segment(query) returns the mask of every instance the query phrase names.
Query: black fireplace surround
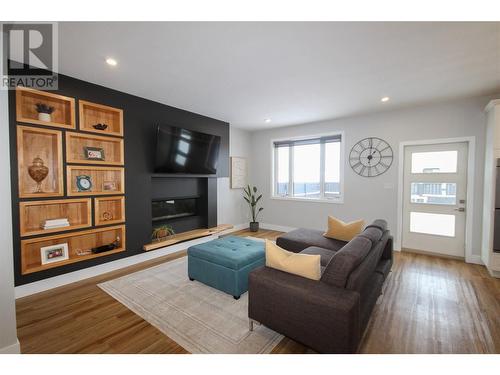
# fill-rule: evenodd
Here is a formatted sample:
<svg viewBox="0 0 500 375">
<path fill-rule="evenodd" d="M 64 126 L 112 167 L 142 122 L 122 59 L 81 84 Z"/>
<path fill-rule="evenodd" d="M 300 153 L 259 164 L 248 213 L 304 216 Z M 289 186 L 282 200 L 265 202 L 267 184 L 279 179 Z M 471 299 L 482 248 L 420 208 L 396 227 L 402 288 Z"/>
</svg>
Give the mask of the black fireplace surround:
<svg viewBox="0 0 500 375">
<path fill-rule="evenodd" d="M 175 233 L 181 233 L 189 230 L 212 227 L 217 225 L 217 179 L 213 177 L 197 177 L 186 175 L 181 177 L 176 175 L 154 175 L 152 179 L 152 198 L 151 203 L 152 223 L 151 227 L 152 231 L 166 224 L 173 229 Z"/>
</svg>

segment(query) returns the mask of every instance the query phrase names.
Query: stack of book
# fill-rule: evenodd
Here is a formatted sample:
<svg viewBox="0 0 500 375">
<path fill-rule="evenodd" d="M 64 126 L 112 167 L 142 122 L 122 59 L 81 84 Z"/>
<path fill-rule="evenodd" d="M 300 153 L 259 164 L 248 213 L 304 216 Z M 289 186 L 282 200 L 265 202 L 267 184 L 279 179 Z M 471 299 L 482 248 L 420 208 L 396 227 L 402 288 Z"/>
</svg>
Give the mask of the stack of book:
<svg viewBox="0 0 500 375">
<path fill-rule="evenodd" d="M 62 218 L 60 219 L 56 219 L 46 220 L 42 226 L 43 229 L 45 230 L 58 228 L 62 227 L 66 227 L 70 225 L 68 219 L 66 218 Z"/>
</svg>

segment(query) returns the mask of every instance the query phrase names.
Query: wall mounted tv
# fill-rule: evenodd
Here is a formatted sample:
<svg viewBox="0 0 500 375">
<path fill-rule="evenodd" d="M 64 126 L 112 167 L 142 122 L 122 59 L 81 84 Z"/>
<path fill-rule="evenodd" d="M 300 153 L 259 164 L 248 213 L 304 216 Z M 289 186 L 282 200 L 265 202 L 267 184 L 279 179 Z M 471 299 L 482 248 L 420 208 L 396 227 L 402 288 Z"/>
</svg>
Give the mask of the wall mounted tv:
<svg viewBox="0 0 500 375">
<path fill-rule="evenodd" d="M 203 174 L 215 174 L 217 171 L 217 165 L 221 140 L 221 136 L 212 135 L 176 127 L 164 125 L 158 125 L 157 130 L 157 141 L 155 161 L 155 173 Z"/>
</svg>

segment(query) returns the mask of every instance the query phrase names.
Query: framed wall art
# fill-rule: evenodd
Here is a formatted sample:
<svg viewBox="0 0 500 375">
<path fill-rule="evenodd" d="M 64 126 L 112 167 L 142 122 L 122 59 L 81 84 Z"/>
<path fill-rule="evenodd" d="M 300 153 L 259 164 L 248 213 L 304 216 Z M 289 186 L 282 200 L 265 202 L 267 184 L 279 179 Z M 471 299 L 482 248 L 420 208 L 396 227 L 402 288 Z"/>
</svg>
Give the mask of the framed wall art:
<svg viewBox="0 0 500 375">
<path fill-rule="evenodd" d="M 231 189 L 244 189 L 247 185 L 247 162 L 246 158 L 242 157 L 231 157 Z"/>
</svg>

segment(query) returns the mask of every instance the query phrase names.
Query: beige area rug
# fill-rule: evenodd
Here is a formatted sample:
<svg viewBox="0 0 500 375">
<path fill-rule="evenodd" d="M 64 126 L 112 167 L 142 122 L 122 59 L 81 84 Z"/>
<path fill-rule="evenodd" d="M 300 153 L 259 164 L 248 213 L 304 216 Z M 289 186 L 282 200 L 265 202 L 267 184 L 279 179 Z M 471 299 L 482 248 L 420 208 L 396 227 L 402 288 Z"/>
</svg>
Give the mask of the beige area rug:
<svg viewBox="0 0 500 375">
<path fill-rule="evenodd" d="M 128 308 L 157 328 L 191 353 L 212 353 L 216 354 L 231 353 L 269 353 L 282 339 L 281 335 L 263 326 L 255 326 L 254 331 L 249 331 L 247 308 L 248 304 L 248 293 L 243 294 L 238 301 L 231 296 L 196 281 L 190 282 L 187 275 L 187 256 L 160 265 L 100 284 L 99 287 Z"/>
</svg>

